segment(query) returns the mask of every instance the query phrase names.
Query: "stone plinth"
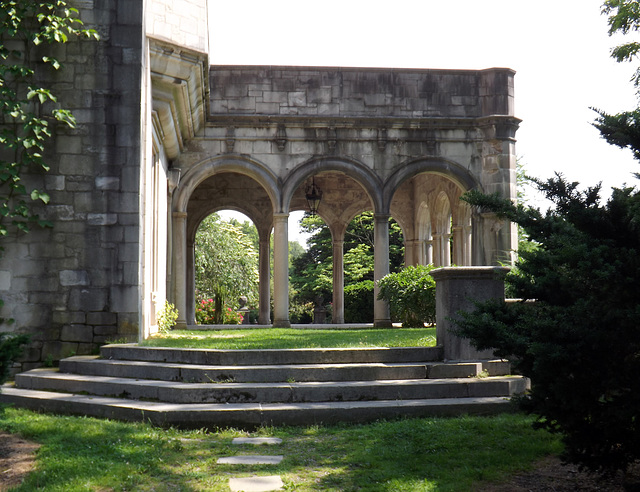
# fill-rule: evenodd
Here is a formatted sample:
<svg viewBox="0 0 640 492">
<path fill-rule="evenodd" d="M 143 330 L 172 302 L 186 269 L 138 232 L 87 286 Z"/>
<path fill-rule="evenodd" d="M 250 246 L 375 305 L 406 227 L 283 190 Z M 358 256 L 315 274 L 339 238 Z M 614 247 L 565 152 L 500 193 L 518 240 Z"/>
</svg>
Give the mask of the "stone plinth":
<svg viewBox="0 0 640 492">
<path fill-rule="evenodd" d="M 473 347 L 468 339 L 464 339 L 451 332 L 457 327 L 452 320 L 461 317 L 457 314 L 460 310 L 470 312 L 475 310 L 475 302 L 496 298 L 504 300 L 504 278 L 509 271 L 508 267 L 447 267 L 432 270 L 430 274 L 436 280 L 436 308 L 437 344 L 443 346 L 445 360 L 473 360 L 494 358 L 492 350 L 478 351 Z"/>
</svg>

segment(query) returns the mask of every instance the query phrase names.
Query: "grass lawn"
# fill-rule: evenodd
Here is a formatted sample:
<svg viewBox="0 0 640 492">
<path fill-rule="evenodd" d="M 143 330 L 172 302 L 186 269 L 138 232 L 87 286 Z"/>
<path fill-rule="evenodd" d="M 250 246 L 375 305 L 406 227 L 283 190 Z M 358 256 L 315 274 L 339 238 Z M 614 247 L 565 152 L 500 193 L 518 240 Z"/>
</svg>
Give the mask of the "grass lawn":
<svg viewBox="0 0 640 492">
<path fill-rule="evenodd" d="M 0 415 L 0 428 L 42 444 L 37 456 L 36 468 L 16 490 L 23 491 L 228 491 L 228 478 L 259 475 L 281 475 L 286 490 L 307 491 L 472 491 L 482 480 L 493 481 L 516 471 L 525 470 L 536 460 L 561 450 L 558 439 L 543 431 L 532 431 L 530 417 L 514 414 L 486 417 L 433 418 L 380 422 L 364 425 L 264 428 L 250 434 L 242 431 L 228 430 L 215 432 L 166 430 L 143 424 L 133 424 L 79 417 L 65 417 L 39 414 L 20 409 L 6 408 Z M 244 467 L 216 464 L 217 458 L 244 454 L 285 455 L 280 465 Z M 281 445 L 256 447 L 231 445 L 231 439 L 248 435 L 278 437 L 284 439 Z"/>
<path fill-rule="evenodd" d="M 165 335 L 158 335 L 143 342 L 143 346 L 153 346 L 187 348 L 232 349 L 261 349 L 361 347 L 402 347 L 435 346 L 436 342 L 435 326 L 426 328 L 411 328 L 336 330 L 327 329 L 317 330 L 271 328 L 253 329 L 241 329 L 214 331 L 205 331 L 173 330 Z"/>
</svg>

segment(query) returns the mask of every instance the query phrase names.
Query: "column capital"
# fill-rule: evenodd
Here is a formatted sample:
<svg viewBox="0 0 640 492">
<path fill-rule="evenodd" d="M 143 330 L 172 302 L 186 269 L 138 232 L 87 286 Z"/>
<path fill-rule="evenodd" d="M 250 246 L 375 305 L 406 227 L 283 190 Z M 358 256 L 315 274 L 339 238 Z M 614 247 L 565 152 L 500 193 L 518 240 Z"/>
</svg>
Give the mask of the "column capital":
<svg viewBox="0 0 640 492">
<path fill-rule="evenodd" d="M 183 212 L 176 211 L 172 212 L 172 217 L 176 219 L 186 219 L 188 215 L 186 212 Z"/>
</svg>

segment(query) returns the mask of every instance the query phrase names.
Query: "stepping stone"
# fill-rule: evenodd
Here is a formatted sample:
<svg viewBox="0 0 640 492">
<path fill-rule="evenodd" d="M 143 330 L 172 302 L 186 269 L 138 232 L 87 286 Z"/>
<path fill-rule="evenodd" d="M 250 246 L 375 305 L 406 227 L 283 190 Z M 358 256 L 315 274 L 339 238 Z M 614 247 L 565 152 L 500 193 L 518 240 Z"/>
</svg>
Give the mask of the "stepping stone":
<svg viewBox="0 0 640 492">
<path fill-rule="evenodd" d="M 280 476 L 265 476 L 263 477 L 237 478 L 230 479 L 229 484 L 230 490 L 233 492 L 265 492 L 277 490 L 281 490 L 284 485 Z"/>
<path fill-rule="evenodd" d="M 231 444 L 238 445 L 246 444 L 257 445 L 262 445 L 264 444 L 269 445 L 273 445 L 282 443 L 282 439 L 278 438 L 266 437 L 260 437 L 256 438 L 234 438 Z"/>
<path fill-rule="evenodd" d="M 282 461 L 283 455 L 275 456 L 245 455 L 247 456 L 243 456 L 223 457 L 218 459 L 216 463 L 221 464 L 244 465 L 254 465 L 258 464 L 275 465 L 279 464 Z"/>
</svg>

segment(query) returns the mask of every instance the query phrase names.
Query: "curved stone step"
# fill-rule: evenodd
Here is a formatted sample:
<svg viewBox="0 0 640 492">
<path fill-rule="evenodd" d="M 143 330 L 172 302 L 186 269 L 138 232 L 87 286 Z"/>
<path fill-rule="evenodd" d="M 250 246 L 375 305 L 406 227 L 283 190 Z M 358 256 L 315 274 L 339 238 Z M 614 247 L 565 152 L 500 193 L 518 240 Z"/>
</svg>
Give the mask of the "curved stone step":
<svg viewBox="0 0 640 492">
<path fill-rule="evenodd" d="M 147 421 L 160 426 L 175 426 L 183 428 L 202 428 L 227 427 L 254 428 L 265 425 L 295 425 L 328 424 L 340 422 L 367 422 L 385 418 L 438 416 L 454 416 L 463 414 L 486 415 L 511 411 L 516 409 L 506 397 L 451 398 L 423 400 L 386 400 L 380 401 L 265 404 L 254 403 L 236 404 L 178 404 L 132 400 L 21 389 L 5 385 L 0 394 L 0 403 L 11 404 L 34 410 L 76 415 L 83 415 L 129 421 Z"/>
<path fill-rule="evenodd" d="M 126 398 L 155 400 L 172 403 L 236 403 L 259 402 L 263 403 L 286 402 L 309 402 L 397 400 L 505 396 L 523 393 L 526 389 L 526 380 L 521 377 L 474 378 L 436 380 L 422 379 L 289 383 L 187 383 L 85 375 L 63 373 L 50 369 L 35 369 L 16 376 L 16 384 L 19 388 L 75 393 L 79 393 Z"/>
<path fill-rule="evenodd" d="M 442 349 L 438 347 L 406 347 L 322 348 L 284 349 L 226 350 L 155 347 L 142 347 L 137 344 L 114 344 L 101 347 L 101 356 L 106 359 L 132 360 L 152 362 L 162 362 L 184 364 L 215 365 L 272 365 L 362 363 L 406 363 L 439 361 L 442 357 Z"/>
<path fill-rule="evenodd" d="M 60 372 L 90 375 L 201 383 L 232 382 L 290 382 L 313 381 L 350 381 L 402 379 L 424 379 L 428 375 L 425 364 L 370 363 L 358 364 L 317 364 L 228 366 L 185 364 L 101 359 L 95 356 L 73 356 L 60 361 Z"/>
</svg>

